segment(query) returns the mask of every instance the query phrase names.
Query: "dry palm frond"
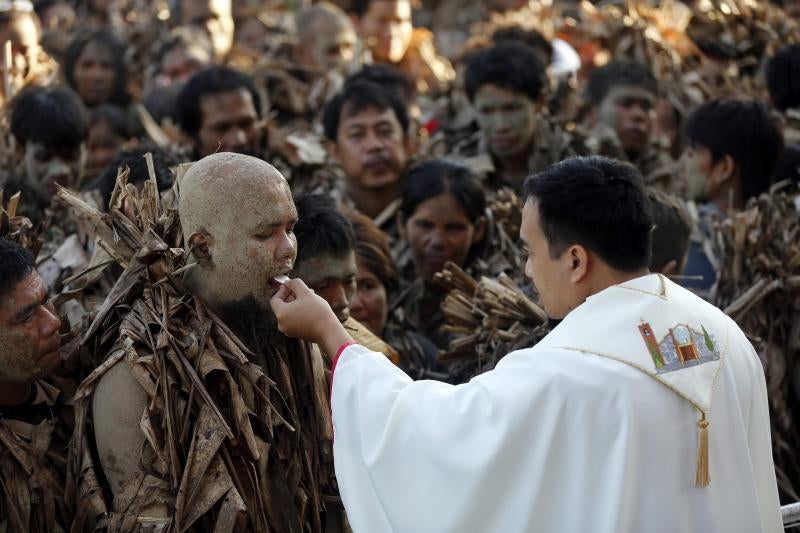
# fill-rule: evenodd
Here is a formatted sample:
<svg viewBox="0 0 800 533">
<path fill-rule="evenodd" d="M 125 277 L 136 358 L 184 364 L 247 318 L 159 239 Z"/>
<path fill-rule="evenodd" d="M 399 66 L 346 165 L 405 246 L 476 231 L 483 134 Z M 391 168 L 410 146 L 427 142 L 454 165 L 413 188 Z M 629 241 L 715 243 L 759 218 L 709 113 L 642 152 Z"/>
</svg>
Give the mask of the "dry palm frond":
<svg viewBox="0 0 800 533">
<path fill-rule="evenodd" d="M 746 209 L 715 225 L 712 242 L 719 268 L 715 303 L 737 322 L 753 343 L 762 361 L 766 375 L 773 436 L 773 453 L 780 490 L 787 499 L 797 502 L 800 488 L 800 463 L 797 458 L 800 447 L 800 434 L 797 429 L 800 418 L 800 400 L 797 393 L 797 362 L 800 355 L 800 227 L 797 206 L 799 197 L 795 190 L 778 185 L 773 193 L 763 195 L 750 201 Z"/>
<path fill-rule="evenodd" d="M 547 318 L 543 310 L 523 293 L 507 275 L 502 274 L 496 279 L 484 277 L 477 281 L 452 263 L 448 263 L 443 271 L 435 275 L 435 281 L 450 290 L 442 306 L 447 322 L 443 329 L 454 335 L 449 351 L 440 355 L 440 361 L 448 363 L 452 377 L 461 383 L 476 375 L 492 369 L 503 356 L 516 348 L 529 347 L 544 336 L 547 330 Z"/>
<path fill-rule="evenodd" d="M 69 494 L 77 503 L 82 517 L 94 518 L 111 531 L 128 531 L 149 522 L 170 531 L 242 530 L 255 531 L 322 531 L 323 492 L 334 490 L 330 446 L 331 431 L 324 363 L 318 349 L 289 341 L 257 358 L 220 319 L 184 288 L 181 273 L 192 267 L 183 246 L 177 204 L 182 165 L 174 188 L 160 198 L 153 173 L 141 193 L 126 183 L 126 173 L 120 172 L 108 215 L 95 210 L 62 188 L 58 195 L 81 218 L 94 227 L 98 243 L 124 270 L 83 334 L 83 343 L 103 362 L 83 381 L 76 394 L 76 429 L 71 445 Z M 114 501 L 114 511 L 102 500 L 88 442 L 91 397 L 98 381 L 114 364 L 125 364 L 150 398 L 140 426 L 146 438 L 141 472 Z M 156 502 L 167 509 L 167 519 L 149 519 L 142 507 Z"/>
</svg>

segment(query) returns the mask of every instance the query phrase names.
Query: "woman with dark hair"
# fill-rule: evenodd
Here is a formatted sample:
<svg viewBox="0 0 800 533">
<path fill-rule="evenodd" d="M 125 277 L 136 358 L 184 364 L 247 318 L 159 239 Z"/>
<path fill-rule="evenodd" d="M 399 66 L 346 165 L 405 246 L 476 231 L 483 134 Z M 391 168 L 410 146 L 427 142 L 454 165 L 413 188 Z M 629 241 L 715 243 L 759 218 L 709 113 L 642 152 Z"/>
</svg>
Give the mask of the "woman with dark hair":
<svg viewBox="0 0 800 533">
<path fill-rule="evenodd" d="M 81 34 L 75 37 L 67 49 L 63 68 L 64 76 L 69 84 L 79 95 L 88 109 L 104 104 L 111 104 L 125 108 L 130 100 L 127 90 L 127 74 L 124 60 L 125 46 L 115 36 L 105 30 L 100 30 Z"/>
<path fill-rule="evenodd" d="M 484 247 L 487 222 L 485 193 L 478 178 L 466 167 L 444 160 L 433 160 L 419 163 L 411 167 L 404 177 L 400 215 L 400 232 L 408 247 L 400 259 L 405 286 L 395 307 L 402 307 L 400 314 L 411 330 L 421 332 L 441 350 L 448 349 L 449 337 L 440 331 L 444 319 L 440 306 L 446 294 L 432 283 L 434 274 L 442 270 L 447 262 L 452 262 L 464 269 L 469 269 Z"/>
<path fill-rule="evenodd" d="M 349 212 L 347 216 L 353 227 L 356 238 L 356 263 L 357 267 L 356 282 L 357 288 L 356 293 L 350 303 L 350 315 L 396 350 L 399 355 L 399 366 L 416 379 L 446 379 L 446 370 L 437 363 L 437 348 L 427 339 L 418 333 L 408 330 L 404 331 L 393 324 L 387 325 L 389 303 L 396 294 L 399 284 L 398 274 L 391 256 L 388 238 L 370 218 L 355 212 Z"/>
</svg>

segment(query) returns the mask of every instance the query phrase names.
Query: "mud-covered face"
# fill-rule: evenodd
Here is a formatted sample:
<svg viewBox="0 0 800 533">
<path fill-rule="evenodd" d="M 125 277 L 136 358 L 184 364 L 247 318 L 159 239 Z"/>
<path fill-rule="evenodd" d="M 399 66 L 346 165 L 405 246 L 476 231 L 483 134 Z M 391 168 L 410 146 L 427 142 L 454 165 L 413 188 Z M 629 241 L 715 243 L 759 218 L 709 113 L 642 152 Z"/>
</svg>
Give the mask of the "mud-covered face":
<svg viewBox="0 0 800 533">
<path fill-rule="evenodd" d="M 246 192 L 240 189 L 231 192 L 229 206 L 232 216 L 226 218 L 213 228 L 207 228 L 212 237 L 211 254 L 213 274 L 208 281 L 211 289 L 224 301 L 235 301 L 251 295 L 255 298 L 256 303 L 266 309 L 270 308 L 269 301 L 276 290 L 270 282 L 276 275 L 287 274 L 292 270 L 296 257 L 297 245 L 294 229 L 297 219 L 297 214 L 288 185 L 285 181 L 265 182 Z"/>
<path fill-rule="evenodd" d="M 254 156 L 258 154 L 262 136 L 258 121 L 259 117 L 252 96 L 246 88 L 227 92 L 207 94 L 201 98 L 200 105 L 202 116 L 202 124 L 196 139 L 198 155 L 202 157 L 212 154 L 218 151 L 239 153 Z"/>
<path fill-rule="evenodd" d="M 715 170 L 712 155 L 708 148 L 700 146 L 694 147 L 690 145 L 684 151 L 681 157 L 683 194 L 685 198 L 699 202 L 703 202 L 708 200 L 711 190 L 711 177 Z"/>
<path fill-rule="evenodd" d="M 611 88 L 601 103 L 598 110 L 598 119 L 616 132 L 622 146 L 629 158 L 634 159 L 640 156 L 645 150 L 651 138 L 655 116 L 656 95 L 642 87 L 634 86 L 616 86 Z"/>
<path fill-rule="evenodd" d="M 371 51 L 375 60 L 379 62 L 398 63 L 403 59 L 410 45 L 413 29 L 411 17 L 411 4 L 409 0 L 373 0 L 367 10 L 358 22 L 359 32 L 362 38 Z"/>
<path fill-rule="evenodd" d="M 38 143 L 29 142 L 25 146 L 23 158 L 23 163 L 26 182 L 31 189 L 38 192 L 40 203 L 48 206 L 56 192 L 56 184 L 69 188 L 74 186 L 81 180 L 85 159 L 85 149 L 83 145 L 74 150 L 57 150 L 52 147 L 47 147 Z"/>
<path fill-rule="evenodd" d="M 342 24 L 330 23 L 321 26 L 320 30 L 310 44 L 309 56 L 313 67 L 324 69 L 334 69 L 348 63 L 353 59 L 357 40 L 354 30 L 350 27 Z"/>
<path fill-rule="evenodd" d="M 235 28 L 232 13 L 231 0 L 182 0 L 181 7 L 182 24 L 196 26 L 204 29 L 210 37 L 215 56 L 221 60 L 227 55 L 233 45 Z"/>
<path fill-rule="evenodd" d="M 490 84 L 485 84 L 479 88 L 475 94 L 474 103 L 478 123 L 488 144 L 491 154 L 501 158 L 515 156 L 525 151 L 530 145 L 536 132 L 537 104 L 524 94 Z"/>
<path fill-rule="evenodd" d="M 300 278 L 327 302 L 342 323 L 350 316 L 350 304 L 356 292 L 356 277 L 357 269 L 354 249 L 339 255 L 327 253 L 305 259 L 303 262 L 299 263 L 292 275 Z"/>
<path fill-rule="evenodd" d="M 0 298 L 0 379 L 10 381 L 30 381 L 42 377 L 60 362 L 60 338 L 59 333 L 60 321 L 47 301 L 47 292 L 46 287 L 39 274 L 34 271 L 15 286 L 11 293 Z"/>
</svg>

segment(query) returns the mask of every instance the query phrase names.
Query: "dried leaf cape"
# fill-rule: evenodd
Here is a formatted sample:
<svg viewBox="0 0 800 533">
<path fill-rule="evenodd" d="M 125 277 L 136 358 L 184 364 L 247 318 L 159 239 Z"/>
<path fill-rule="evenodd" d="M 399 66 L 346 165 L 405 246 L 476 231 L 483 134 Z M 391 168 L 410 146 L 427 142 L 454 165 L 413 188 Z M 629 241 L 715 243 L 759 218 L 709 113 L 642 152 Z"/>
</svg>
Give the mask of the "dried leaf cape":
<svg viewBox="0 0 800 533">
<path fill-rule="evenodd" d="M 773 450 L 777 478 L 782 499 L 786 503 L 799 501 L 800 497 L 800 464 L 797 453 L 800 448 L 800 434 L 797 429 L 800 418 L 799 370 L 797 365 L 800 351 L 800 250 L 797 245 L 800 229 L 798 209 L 800 197 L 796 188 L 783 183 L 774 185 L 772 192 L 750 200 L 746 209 L 712 225 L 711 247 L 719 264 L 713 302 L 736 321 L 752 342 L 760 356 L 766 377 L 770 410 Z"/>
<path fill-rule="evenodd" d="M 253 354 L 224 323 L 183 287 L 181 272 L 188 268 L 177 211 L 178 184 L 160 199 L 151 165 L 151 177 L 140 194 L 120 175 L 109 215 L 100 213 L 63 189 L 58 194 L 83 218 L 94 224 L 98 243 L 124 270 L 83 336 L 83 345 L 105 360 L 82 382 L 75 396 L 76 426 L 70 449 L 67 496 L 79 509 L 74 531 L 97 529 L 112 531 L 194 531 L 319 532 L 324 528 L 325 509 L 337 501 L 331 453 L 331 434 L 325 362 L 317 348 L 291 341 L 260 354 Z M 91 399 L 97 382 L 114 364 L 125 364 L 149 397 L 139 425 L 145 437 L 139 470 L 112 506 L 93 445 Z M 153 507 L 166 508 L 166 519 L 150 515 Z M 177 183 L 186 168 L 179 167 Z M 118 207 L 125 205 L 127 216 Z"/>
</svg>

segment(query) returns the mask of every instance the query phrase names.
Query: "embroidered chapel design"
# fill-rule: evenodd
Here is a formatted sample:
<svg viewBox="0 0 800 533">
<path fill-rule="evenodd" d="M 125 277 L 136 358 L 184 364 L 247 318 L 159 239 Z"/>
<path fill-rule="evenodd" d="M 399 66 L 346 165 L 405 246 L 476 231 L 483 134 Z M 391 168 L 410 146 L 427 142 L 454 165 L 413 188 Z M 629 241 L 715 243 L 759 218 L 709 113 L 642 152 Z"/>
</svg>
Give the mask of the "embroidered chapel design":
<svg viewBox="0 0 800 533">
<path fill-rule="evenodd" d="M 678 324 L 670 328 L 668 332 L 661 341 L 657 342 L 650 324 L 643 322 L 639 327 L 640 332 L 655 365 L 657 374 L 679 370 L 686 367 L 695 366 L 720 359 L 716 338 L 712 335 L 701 325 L 701 333 L 686 324 Z"/>
</svg>

